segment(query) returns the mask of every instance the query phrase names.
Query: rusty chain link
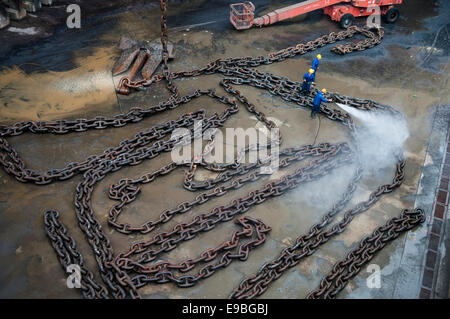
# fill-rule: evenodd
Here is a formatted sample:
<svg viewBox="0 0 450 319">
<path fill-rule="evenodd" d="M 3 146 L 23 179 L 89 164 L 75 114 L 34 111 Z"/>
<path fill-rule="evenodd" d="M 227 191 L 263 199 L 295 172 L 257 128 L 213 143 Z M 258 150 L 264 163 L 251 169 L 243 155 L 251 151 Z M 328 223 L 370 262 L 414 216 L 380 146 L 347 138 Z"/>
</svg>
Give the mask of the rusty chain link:
<svg viewBox="0 0 450 319">
<path fill-rule="evenodd" d="M 384 226 L 379 227 L 369 236 L 363 239 L 356 248 L 349 253 L 346 258 L 334 264 L 331 271 L 323 278 L 317 289 L 309 293 L 306 298 L 309 299 L 330 299 L 335 298 L 338 293 L 344 288 L 349 280 L 355 276 L 361 270 L 362 266 L 368 262 L 374 257 L 375 253 L 381 250 L 388 242 L 397 238 L 400 234 L 413 228 L 425 221 L 425 214 L 423 210 L 417 208 L 411 211 L 402 209 L 401 216 L 390 219 Z"/>
<path fill-rule="evenodd" d="M 261 295 L 271 283 L 305 257 L 314 253 L 318 246 L 326 242 L 332 237 L 343 232 L 355 216 L 367 210 L 382 196 L 400 186 L 404 178 L 404 161 L 400 156 L 393 182 L 379 187 L 363 202 L 348 210 L 340 221 L 330 226 L 333 219 L 350 201 L 362 176 L 362 166 L 358 156 L 359 146 L 355 144 L 356 152 L 352 151 L 347 143 L 310 145 L 284 149 L 279 152 L 281 168 L 310 159 L 307 164 L 282 177 L 231 201 L 227 204 L 214 207 L 208 212 L 196 216 L 189 221 L 175 225 L 171 231 L 158 233 L 149 240 L 134 243 L 125 251 L 116 253 L 94 214 L 91 201 L 95 185 L 108 174 L 171 151 L 182 141 L 192 141 L 207 130 L 221 128 L 228 118 L 239 111 L 237 101 L 269 129 L 278 127 L 231 85 L 248 85 L 268 91 L 302 107 L 311 107 L 315 89 L 310 96 L 300 94 L 301 83 L 288 78 L 252 69 L 257 66 L 276 62 L 315 50 L 325 45 L 351 37 L 360 32 L 368 38 L 360 43 L 337 46 L 331 50 L 341 54 L 367 49 L 379 43 L 383 36 L 383 29 L 373 32 L 364 28 L 352 27 L 345 31 L 334 33 L 265 56 L 219 59 L 202 68 L 190 71 L 170 72 L 167 63 L 167 0 L 161 0 L 161 37 L 163 61 L 163 72 L 143 81 L 121 83 L 128 88 L 139 88 L 165 79 L 171 95 L 168 100 L 148 108 L 132 108 L 128 112 L 109 117 L 99 116 L 92 119 L 60 120 L 49 122 L 20 122 L 10 126 L 0 125 L 0 164 L 6 172 L 19 181 L 41 185 L 69 179 L 82 173 L 82 180 L 77 184 L 74 203 L 77 220 L 93 251 L 104 285 L 96 282 L 92 274 L 84 267 L 83 258 L 66 229 L 59 220 L 59 213 L 53 210 L 44 212 L 45 230 L 63 268 L 71 264 L 79 264 L 82 275 L 81 289 L 84 298 L 140 298 L 137 289 L 149 283 L 173 283 L 181 287 L 190 287 L 236 260 L 245 261 L 253 249 L 263 244 L 270 229 L 263 221 L 245 216 L 238 217 L 235 221 L 240 228 L 232 234 L 231 238 L 215 248 L 206 249 L 196 258 L 190 258 L 179 263 L 164 261 L 153 262 L 164 253 L 176 248 L 181 242 L 190 240 L 200 233 L 212 230 L 217 225 L 231 220 L 271 197 L 279 196 L 301 184 L 316 180 L 345 165 L 356 163 L 355 173 L 341 198 L 323 218 L 321 222 L 311 227 L 310 231 L 297 239 L 296 244 L 284 249 L 277 259 L 263 266 L 256 276 L 243 281 L 231 295 L 235 298 L 251 298 Z M 253 164 L 242 164 L 237 160 L 230 164 L 209 164 L 203 161 L 184 163 L 171 162 L 155 171 L 147 173 L 136 179 L 126 178 L 109 187 L 109 198 L 119 201 L 109 211 L 108 224 L 117 231 L 126 234 L 134 233 L 147 234 L 177 215 L 186 213 L 193 208 L 263 177 L 259 170 L 270 161 L 270 157 Z M 52 169 L 42 172 L 29 169 L 16 151 L 5 138 L 29 132 L 39 134 L 49 133 L 56 134 L 119 127 L 138 122 L 149 116 L 179 107 L 204 95 L 226 106 L 224 112 L 207 117 L 205 109 L 183 114 L 178 119 L 159 124 L 142 131 L 97 155 L 90 156 L 83 162 L 68 163 L 63 169 Z M 138 225 L 132 225 L 118 220 L 125 206 L 136 199 L 142 186 L 170 173 L 180 167 L 187 167 L 183 186 L 190 191 L 204 191 L 190 201 L 185 201 L 161 212 L 158 219 Z M 230 94 L 238 101 L 216 94 L 214 89 L 196 91 L 180 97 L 173 79 L 213 73 L 223 74 L 224 78 L 219 84 Z M 346 104 L 362 110 L 379 110 L 401 116 L 397 110 L 374 101 L 355 98 L 331 92 L 326 96 L 333 101 Z M 323 106 L 322 112 L 328 118 L 339 122 L 348 127 L 354 139 L 355 125 L 348 114 Z M 219 173 L 217 177 L 203 181 L 194 180 L 197 166 Z M 189 136 L 169 137 L 176 129 L 194 126 L 195 121 L 202 121 L 201 132 L 191 128 Z M 270 146 L 252 145 L 240 151 L 244 152 Z M 357 255 L 357 261 L 362 262 L 367 255 Z M 196 267 L 201 268 L 193 274 L 185 274 Z M 395 228 L 396 233 L 408 228 Z M 277 143 L 281 143 L 281 134 Z M 394 236 L 388 231 L 390 238 Z"/>
</svg>

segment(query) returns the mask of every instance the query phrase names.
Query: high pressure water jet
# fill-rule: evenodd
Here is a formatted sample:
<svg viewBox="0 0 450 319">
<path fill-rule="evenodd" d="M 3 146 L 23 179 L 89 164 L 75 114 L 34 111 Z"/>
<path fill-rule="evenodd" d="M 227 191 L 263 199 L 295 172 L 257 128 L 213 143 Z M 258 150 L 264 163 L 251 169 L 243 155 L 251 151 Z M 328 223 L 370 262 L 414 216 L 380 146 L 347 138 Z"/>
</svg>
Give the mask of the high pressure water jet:
<svg viewBox="0 0 450 319">
<path fill-rule="evenodd" d="M 395 155 L 403 151 L 404 144 L 409 136 L 409 132 L 405 118 L 381 111 L 372 111 L 360 110 L 344 104 L 336 103 L 338 106 L 357 120 L 359 125 L 356 128 L 356 138 L 361 148 L 361 154 L 362 162 L 366 164 L 367 169 L 376 171 L 387 167 L 391 167 L 396 160 Z"/>
</svg>

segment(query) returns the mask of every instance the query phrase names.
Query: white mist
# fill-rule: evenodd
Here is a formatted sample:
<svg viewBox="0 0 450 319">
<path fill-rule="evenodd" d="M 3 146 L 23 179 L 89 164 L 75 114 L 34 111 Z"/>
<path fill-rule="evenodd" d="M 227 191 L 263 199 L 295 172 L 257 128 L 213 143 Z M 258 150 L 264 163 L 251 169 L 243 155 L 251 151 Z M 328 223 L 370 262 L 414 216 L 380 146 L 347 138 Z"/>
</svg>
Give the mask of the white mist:
<svg viewBox="0 0 450 319">
<path fill-rule="evenodd" d="M 396 154 L 402 154 L 403 150 L 403 145 L 409 136 L 409 132 L 405 118 L 382 112 L 359 110 L 343 104 L 335 103 L 352 116 L 357 125 L 356 132 L 356 137 L 361 149 L 361 160 L 366 170 L 372 173 L 385 168 L 394 166 L 397 161 Z"/>
</svg>

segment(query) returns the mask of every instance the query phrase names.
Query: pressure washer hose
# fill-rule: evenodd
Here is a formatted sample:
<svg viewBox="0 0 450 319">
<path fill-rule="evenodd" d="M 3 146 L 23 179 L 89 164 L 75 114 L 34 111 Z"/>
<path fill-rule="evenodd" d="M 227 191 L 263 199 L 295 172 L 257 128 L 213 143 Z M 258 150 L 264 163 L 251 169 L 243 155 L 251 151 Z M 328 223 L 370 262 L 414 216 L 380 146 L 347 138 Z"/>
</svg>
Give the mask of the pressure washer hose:
<svg viewBox="0 0 450 319">
<path fill-rule="evenodd" d="M 316 143 L 317 138 L 320 130 L 321 122 L 320 115 L 319 113 L 317 117 L 318 119 L 318 126 L 317 131 L 315 136 L 314 141 L 312 145 L 315 145 Z"/>
</svg>

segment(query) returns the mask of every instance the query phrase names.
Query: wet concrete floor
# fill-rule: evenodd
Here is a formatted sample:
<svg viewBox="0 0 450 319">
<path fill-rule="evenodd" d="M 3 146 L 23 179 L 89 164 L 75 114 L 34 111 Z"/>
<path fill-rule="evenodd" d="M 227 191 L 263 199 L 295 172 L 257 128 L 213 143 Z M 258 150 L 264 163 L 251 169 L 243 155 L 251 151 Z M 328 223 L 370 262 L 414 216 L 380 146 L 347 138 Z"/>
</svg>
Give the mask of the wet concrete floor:
<svg viewBox="0 0 450 319">
<path fill-rule="evenodd" d="M 342 57 L 329 53 L 330 45 L 312 53 L 258 69 L 300 80 L 316 52 L 323 56 L 316 85 L 342 94 L 371 99 L 393 106 L 406 116 L 410 135 L 404 146 L 407 161 L 405 182 L 397 191 L 384 197 L 367 212 L 356 218 L 345 232 L 321 247 L 317 252 L 289 271 L 271 286 L 264 297 L 273 298 L 302 298 L 315 287 L 336 261 L 342 259 L 362 238 L 391 217 L 399 215 L 401 208 L 413 207 L 430 132 L 431 117 L 436 104 L 449 104 L 448 76 L 449 56 L 448 18 L 450 7 L 447 1 L 436 1 L 426 8 L 421 1 L 411 0 L 399 7 L 403 15 L 395 25 L 387 25 L 384 42 L 376 48 Z M 52 35 L 29 45 L 14 48 L 0 59 L 0 117 L 2 125 L 24 120 L 48 120 L 118 114 L 135 106 L 146 107 L 157 104 L 168 96 L 162 83 L 127 96 L 117 96 L 113 88 L 121 77 L 111 77 L 111 69 L 120 52 L 115 48 L 120 34 L 144 41 L 159 37 L 159 8 L 139 5 L 89 18 L 80 30 L 57 29 Z M 43 231 L 43 212 L 48 209 L 59 210 L 66 225 L 86 258 L 88 267 L 95 272 L 96 266 L 90 249 L 76 222 L 73 200 L 79 177 L 45 186 L 21 184 L 1 170 L 0 180 L 0 298 L 79 298 L 80 292 L 66 288 L 65 276 Z M 228 22 L 228 1 L 199 1 L 171 5 L 169 9 L 169 37 L 176 47 L 176 58 L 170 62 L 170 70 L 177 71 L 200 67 L 219 57 L 261 55 L 338 30 L 339 26 L 318 12 L 270 27 L 237 32 Z M 309 229 L 339 198 L 340 192 L 350 180 L 354 167 L 349 165 L 316 182 L 310 183 L 251 209 L 247 214 L 261 219 L 272 227 L 268 241 L 252 253 L 247 262 L 236 262 L 192 288 L 180 289 L 170 284 L 146 286 L 139 291 L 147 298 L 226 298 L 244 277 L 254 274 L 262 264 L 276 257 L 283 248 Z M 154 116 L 126 127 L 59 136 L 26 134 L 8 139 L 32 169 L 57 168 L 99 153 L 142 130 L 190 111 L 205 107 L 209 114 L 222 111 L 223 106 L 206 98 L 201 98 L 179 109 Z M 283 148 L 313 142 L 319 125 L 318 119 L 311 120 L 308 112 L 256 88 L 240 87 L 244 95 L 268 116 L 277 119 L 284 140 Z M 156 218 L 162 210 L 196 196 L 182 187 L 183 168 L 144 187 L 138 200 L 129 205 L 121 218 L 132 224 Z M 106 196 L 109 185 L 124 177 L 137 177 L 170 161 L 169 153 L 156 159 L 110 174 L 96 186 L 93 196 L 93 208 L 117 252 L 126 249 L 133 241 L 151 236 L 126 236 L 109 229 L 106 220 L 109 209 L 115 203 Z M 195 256 L 207 247 L 213 247 L 227 238 L 236 227 L 231 223 L 227 223 L 181 246 L 164 257 L 175 261 Z M 395 274 L 389 271 L 382 279 L 382 288 L 374 292 L 365 287 L 365 280 L 352 280 L 339 297 L 357 297 L 351 291 L 362 291 L 360 297 L 390 298 L 396 282 Z M 352 202 L 364 200 L 375 186 L 392 181 L 393 165 L 366 173 Z M 160 230 L 167 230 L 172 226 L 262 185 L 268 177 L 175 218 Z M 316 143 L 349 141 L 348 131 L 342 126 L 322 118 Z M 220 75 L 212 75 L 176 81 L 182 95 L 199 88 L 216 87 L 218 92 L 225 94 L 219 86 Z M 255 127 L 259 122 L 241 106 L 241 111 L 225 123 L 225 127 Z M 372 262 L 388 269 L 394 252 L 405 240 L 399 239 L 385 248 Z M 254 1 L 260 14 L 296 1 L 262 1 Z M 370 275 L 363 269 L 360 278 Z"/>
</svg>

